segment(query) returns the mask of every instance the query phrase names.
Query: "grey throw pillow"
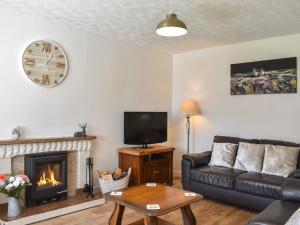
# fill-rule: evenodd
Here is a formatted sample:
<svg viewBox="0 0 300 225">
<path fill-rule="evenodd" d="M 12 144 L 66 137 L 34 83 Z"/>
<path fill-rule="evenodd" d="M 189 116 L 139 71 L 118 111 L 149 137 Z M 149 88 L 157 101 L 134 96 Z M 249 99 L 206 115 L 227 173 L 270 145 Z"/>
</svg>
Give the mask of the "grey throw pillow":
<svg viewBox="0 0 300 225">
<path fill-rule="evenodd" d="M 275 145 L 266 145 L 265 148 L 265 153 L 263 166 L 262 173 L 280 176 L 286 177 L 297 168 L 297 164 L 300 147 L 291 147 Z"/>
<path fill-rule="evenodd" d="M 220 166 L 232 168 L 233 167 L 237 149 L 238 145 L 237 144 L 227 143 L 214 143 L 213 146 L 211 159 L 209 163 L 210 166 Z"/>
<path fill-rule="evenodd" d="M 263 144 L 254 144 L 242 142 L 240 142 L 239 145 L 237 152 L 236 160 L 235 161 L 234 168 L 251 172 L 261 172 L 263 165 L 264 156 L 265 152 L 265 145 Z"/>
</svg>

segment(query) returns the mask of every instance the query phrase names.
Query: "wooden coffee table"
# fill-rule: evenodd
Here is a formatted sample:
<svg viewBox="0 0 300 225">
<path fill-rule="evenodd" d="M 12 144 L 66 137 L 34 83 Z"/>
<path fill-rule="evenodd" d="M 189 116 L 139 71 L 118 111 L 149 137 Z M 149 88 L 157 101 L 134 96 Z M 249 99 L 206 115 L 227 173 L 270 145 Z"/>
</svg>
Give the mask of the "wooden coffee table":
<svg viewBox="0 0 300 225">
<path fill-rule="evenodd" d="M 186 191 L 173 187 L 160 184 L 157 184 L 156 187 L 149 187 L 145 184 L 131 187 L 122 190 L 122 196 L 114 196 L 109 193 L 105 194 L 105 198 L 114 202 L 115 202 L 115 208 L 109 220 L 109 225 L 121 225 L 122 221 L 123 214 L 125 207 L 129 208 L 137 212 L 145 215 L 144 220 L 144 225 L 155 225 L 160 224 L 157 217 L 165 214 L 180 208 L 181 210 L 184 225 L 196 225 L 196 220 L 194 215 L 190 207 L 190 204 L 204 198 L 198 194 L 195 196 L 185 196 Z M 150 210 L 146 208 L 147 204 L 159 204 L 160 209 Z"/>
</svg>

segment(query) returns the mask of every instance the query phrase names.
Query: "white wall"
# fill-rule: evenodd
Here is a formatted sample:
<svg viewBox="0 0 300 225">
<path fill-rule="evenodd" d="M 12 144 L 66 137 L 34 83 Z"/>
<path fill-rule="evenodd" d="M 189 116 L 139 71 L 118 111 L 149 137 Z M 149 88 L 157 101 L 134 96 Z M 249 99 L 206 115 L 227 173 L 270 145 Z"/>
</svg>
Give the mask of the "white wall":
<svg viewBox="0 0 300 225">
<path fill-rule="evenodd" d="M 0 39 L 0 139 L 9 138 L 12 128 L 19 126 L 23 127 L 25 137 L 36 137 L 72 135 L 74 131 L 78 129 L 77 124 L 84 121 L 88 122 L 88 133 L 98 137 L 95 154 L 95 168 L 112 169 L 117 166 L 117 157 L 116 148 L 123 145 L 123 111 L 136 110 L 171 111 L 171 97 L 172 99 L 172 131 L 172 144 L 177 148 L 175 168 L 179 169 L 180 154 L 186 151 L 185 117 L 178 114 L 178 109 L 183 99 L 194 99 L 198 101 L 203 112 L 202 116 L 192 118 L 191 153 L 209 149 L 215 134 L 232 135 L 251 138 L 275 138 L 300 142 L 299 127 L 300 94 L 276 95 L 230 96 L 230 64 L 235 63 L 277 58 L 300 56 L 299 35 L 295 35 L 250 42 L 175 55 L 173 59 L 173 82 L 172 78 L 172 56 L 156 49 L 150 49 L 108 39 L 94 34 L 43 22 L 36 18 L 9 13 L 0 15 L 1 34 Z M 22 52 L 29 43 L 39 39 L 47 39 L 55 41 L 63 47 L 69 59 L 69 70 L 66 80 L 59 86 L 52 88 L 45 88 L 34 85 L 26 76 L 22 70 L 21 61 Z"/>
<path fill-rule="evenodd" d="M 94 154 L 95 160 L 95 169 L 112 169 L 118 165 L 116 148 L 123 145 L 123 111 L 131 110 L 171 111 L 172 59 L 171 55 L 161 51 L 144 47 L 138 47 L 127 43 L 110 40 L 90 33 L 59 26 L 54 24 L 42 22 L 35 18 L 10 13 L 0 15 L 0 25 L 1 29 L 0 46 L 0 139 L 10 138 L 11 129 L 17 126 L 23 127 L 25 137 L 71 136 L 78 127 L 78 123 L 86 121 L 88 125 L 87 133 L 98 137 Z M 69 61 L 69 71 L 67 77 L 61 85 L 53 88 L 43 88 L 32 83 L 26 76 L 22 69 L 21 62 L 21 56 L 25 47 L 31 42 L 40 39 L 48 39 L 59 43 L 65 51 Z"/>
<path fill-rule="evenodd" d="M 294 35 L 282 37 L 255 41 L 221 47 L 208 49 L 175 55 L 173 62 L 173 97 L 172 101 L 173 131 L 173 143 L 179 152 L 177 152 L 177 162 L 175 167 L 179 170 L 180 154 L 186 151 L 185 121 L 183 116 L 178 114 L 178 110 L 183 99 L 193 99 L 198 101 L 204 115 L 192 118 L 192 123 L 191 152 L 198 152 L 210 149 L 214 134 L 226 135 L 250 138 L 269 138 L 300 142 L 300 121 L 299 117 L 300 107 L 300 94 L 292 94 L 262 95 L 240 96 L 230 96 L 230 64 L 289 57 L 300 57 L 300 44 L 299 46 L 300 35 Z"/>
</svg>

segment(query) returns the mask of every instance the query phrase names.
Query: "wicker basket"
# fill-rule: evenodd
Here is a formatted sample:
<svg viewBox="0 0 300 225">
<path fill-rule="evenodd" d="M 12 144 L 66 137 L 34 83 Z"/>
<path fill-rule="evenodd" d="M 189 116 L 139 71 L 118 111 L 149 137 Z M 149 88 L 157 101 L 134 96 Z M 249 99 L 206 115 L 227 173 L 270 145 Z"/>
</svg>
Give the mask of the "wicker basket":
<svg viewBox="0 0 300 225">
<path fill-rule="evenodd" d="M 131 173 L 131 167 L 130 169 L 129 167 L 127 176 L 126 176 L 119 180 L 104 180 L 99 177 L 98 178 L 102 194 L 113 191 L 123 189 L 128 187 L 129 180 Z"/>
</svg>

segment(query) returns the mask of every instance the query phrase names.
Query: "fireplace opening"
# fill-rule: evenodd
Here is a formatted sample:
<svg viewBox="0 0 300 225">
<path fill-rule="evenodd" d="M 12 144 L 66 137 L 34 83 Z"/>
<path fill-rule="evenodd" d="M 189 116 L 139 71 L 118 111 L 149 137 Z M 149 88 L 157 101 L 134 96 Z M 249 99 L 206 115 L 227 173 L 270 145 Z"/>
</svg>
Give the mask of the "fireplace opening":
<svg viewBox="0 0 300 225">
<path fill-rule="evenodd" d="M 65 199 L 67 196 L 67 152 L 61 152 L 57 153 L 51 153 L 33 154 L 25 155 L 25 172 L 31 180 L 32 185 L 26 188 L 25 196 L 26 204 L 29 207 L 49 202 L 50 201 Z"/>
<path fill-rule="evenodd" d="M 36 183 L 38 187 L 38 188 L 42 188 L 60 185 L 62 183 L 61 178 L 61 164 L 59 163 L 47 163 L 43 164 L 37 165 L 36 169 L 37 171 L 37 179 Z"/>
</svg>

